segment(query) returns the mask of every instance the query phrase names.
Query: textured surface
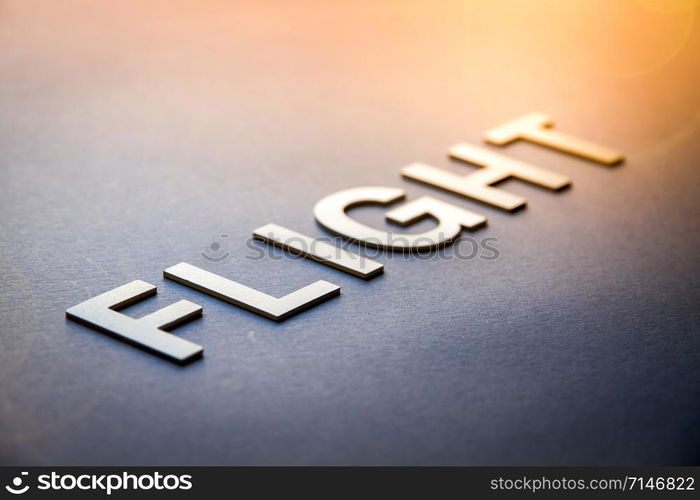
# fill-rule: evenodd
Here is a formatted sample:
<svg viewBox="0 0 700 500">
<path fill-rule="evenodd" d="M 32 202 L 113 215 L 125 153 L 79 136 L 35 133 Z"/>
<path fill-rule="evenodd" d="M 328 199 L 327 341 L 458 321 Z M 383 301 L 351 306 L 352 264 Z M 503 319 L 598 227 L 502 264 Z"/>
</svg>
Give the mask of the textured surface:
<svg viewBox="0 0 700 500">
<path fill-rule="evenodd" d="M 344 2 L 44 2 L 0 1 L 0 268 L 0 462 L 8 464 L 683 464 L 700 462 L 699 181 L 700 30 L 689 12 L 649 12 L 641 2 L 489 2 L 478 3 Z M 270 221 L 310 235 L 324 235 L 310 214 L 315 201 L 335 191 L 363 184 L 407 188 L 410 200 L 426 193 L 487 215 L 490 225 L 471 236 L 497 236 L 498 260 L 383 259 L 386 274 L 367 282 L 310 261 L 293 258 L 250 260 L 264 244 L 243 245 L 254 229 Z M 470 168 L 447 159 L 446 148 L 462 140 L 478 144 L 484 130 L 531 111 L 548 112 L 561 130 L 623 150 L 629 160 L 611 169 L 523 142 L 492 150 L 571 176 L 574 187 L 558 194 L 510 180 L 501 187 L 528 199 L 528 209 L 511 215 L 399 178 L 400 168 L 416 160 L 464 174 Z M 182 298 L 204 306 L 204 317 L 174 332 L 205 347 L 205 357 L 183 369 L 64 318 L 66 308 L 136 278 L 158 285 L 158 295 L 124 311 L 138 317 Z M 278 324 L 162 278 L 162 270 L 183 260 L 279 297 L 320 278 L 342 286 L 342 296 Z M 358 209 L 361 220 L 382 225 L 382 209 Z M 227 257 L 216 263 L 201 257 L 204 251 Z"/>
</svg>

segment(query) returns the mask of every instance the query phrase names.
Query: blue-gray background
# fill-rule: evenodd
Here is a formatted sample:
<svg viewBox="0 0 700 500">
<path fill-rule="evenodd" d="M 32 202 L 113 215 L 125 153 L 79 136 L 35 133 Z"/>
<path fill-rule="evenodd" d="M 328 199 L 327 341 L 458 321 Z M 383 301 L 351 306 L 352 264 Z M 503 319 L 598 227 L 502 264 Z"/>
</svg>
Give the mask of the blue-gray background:
<svg viewBox="0 0 700 500">
<path fill-rule="evenodd" d="M 700 462 L 699 181 L 700 32 L 691 9 L 652 10 L 643 2 L 351 2 L 156 2 L 0 1 L 0 322 L 0 463 L 11 464 L 693 464 Z M 498 238 L 499 260 L 385 260 L 386 274 L 368 283 L 306 260 L 247 260 L 244 243 L 254 228 L 272 221 L 320 237 L 310 209 L 318 199 L 337 190 L 362 185 L 401 186 L 413 197 L 430 194 L 487 215 L 490 226 L 470 236 Z M 399 168 L 416 160 L 465 174 L 470 170 L 445 158 L 446 148 L 458 141 L 478 142 L 485 129 L 530 111 L 548 111 L 562 130 L 622 149 L 629 160 L 613 170 L 525 143 L 493 149 L 573 177 L 573 189 L 557 194 L 509 180 L 501 186 L 528 199 L 528 209 L 512 215 L 400 179 Z M 182 298 L 204 305 L 204 317 L 175 331 L 205 347 L 205 358 L 182 368 L 65 319 L 65 308 L 136 278 L 158 285 L 158 295 L 126 311 L 139 316 Z M 183 260 L 280 296 L 320 278 L 342 285 L 342 295 L 279 325 L 161 278 L 163 269 Z M 230 258 L 214 264 L 201 256 L 212 241 L 221 241 Z M 383 226 L 381 208 L 359 212 L 361 219 Z"/>
</svg>

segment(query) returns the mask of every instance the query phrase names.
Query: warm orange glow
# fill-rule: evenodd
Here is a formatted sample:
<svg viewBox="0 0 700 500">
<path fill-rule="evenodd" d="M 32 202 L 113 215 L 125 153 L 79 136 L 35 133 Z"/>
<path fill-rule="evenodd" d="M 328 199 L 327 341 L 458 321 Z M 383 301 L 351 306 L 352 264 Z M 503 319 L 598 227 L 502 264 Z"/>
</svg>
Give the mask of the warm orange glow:
<svg viewBox="0 0 700 500">
<path fill-rule="evenodd" d="M 30 47 L 33 67 L 20 67 L 27 54 L 16 54 L 17 67 L 8 70 L 28 72 L 34 89 L 75 107 L 100 109 L 102 123 L 111 119 L 128 127 L 129 113 L 138 113 L 138 102 L 149 103 L 148 120 L 155 130 L 172 130 L 173 121 L 157 111 L 178 108 L 183 122 L 202 135 L 229 129 L 231 118 L 245 124 L 248 115 L 269 116 L 271 125 L 304 117 L 328 130 L 334 102 L 351 101 L 359 113 L 380 109 L 388 118 L 400 112 L 438 124 L 447 114 L 480 113 L 481 130 L 536 109 L 581 125 L 579 131 L 598 130 L 590 139 L 614 144 L 620 135 L 638 146 L 627 149 L 629 156 L 657 154 L 686 139 L 696 129 L 700 115 L 700 35 L 697 0 L 523 0 L 435 2 L 403 1 L 391 6 L 370 1 L 244 2 L 182 0 L 178 1 L 68 2 L 36 2 L 33 10 L 23 1 L 3 3 L 6 35 L 11 41 L 13 26 L 22 27 L 23 51 Z M 65 68 L 76 68 L 87 83 L 76 86 Z M 634 126 L 621 128 L 614 121 L 622 115 Z M 7 43 L 4 50 L 13 51 L 13 44 Z"/>
</svg>

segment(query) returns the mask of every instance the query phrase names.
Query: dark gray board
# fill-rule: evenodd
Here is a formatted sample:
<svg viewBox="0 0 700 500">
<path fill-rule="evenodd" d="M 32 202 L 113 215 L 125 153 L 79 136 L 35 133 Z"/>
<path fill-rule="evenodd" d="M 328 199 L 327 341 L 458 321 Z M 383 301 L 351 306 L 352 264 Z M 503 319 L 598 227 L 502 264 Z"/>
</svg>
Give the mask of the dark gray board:
<svg viewBox="0 0 700 500">
<path fill-rule="evenodd" d="M 700 460 L 699 165 L 700 29 L 696 24 L 675 56 L 637 77 L 603 72 L 606 54 L 593 41 L 611 27 L 569 15 L 465 3 L 289 2 L 4 2 L 0 3 L 0 321 L 0 463 L 9 464 L 697 464 Z M 490 226 L 469 236 L 498 238 L 499 260 L 383 259 L 385 274 L 367 282 L 307 260 L 245 259 L 257 253 L 243 246 L 255 228 L 271 221 L 313 236 L 323 236 L 310 213 L 315 202 L 336 190 L 363 185 L 404 186 L 410 198 L 430 194 L 487 215 Z M 562 130 L 623 150 L 629 160 L 612 169 L 525 143 L 492 149 L 572 177 L 573 187 L 557 194 L 510 180 L 501 186 L 528 199 L 528 209 L 512 215 L 399 178 L 399 169 L 415 160 L 466 174 L 469 168 L 446 159 L 447 147 L 462 140 L 478 144 L 485 129 L 534 110 L 550 113 Z M 184 298 L 204 307 L 204 317 L 172 332 L 204 346 L 204 359 L 179 367 L 65 318 L 66 308 L 137 278 L 158 286 L 158 295 L 124 311 L 137 317 Z M 163 270 L 183 260 L 279 297 L 319 279 L 341 285 L 341 296 L 278 324 L 163 278 Z M 217 239 L 231 255 L 218 264 L 200 255 Z M 361 219 L 382 226 L 382 209 L 359 209 Z M 545 34 L 530 38 L 519 22 Z"/>
</svg>

